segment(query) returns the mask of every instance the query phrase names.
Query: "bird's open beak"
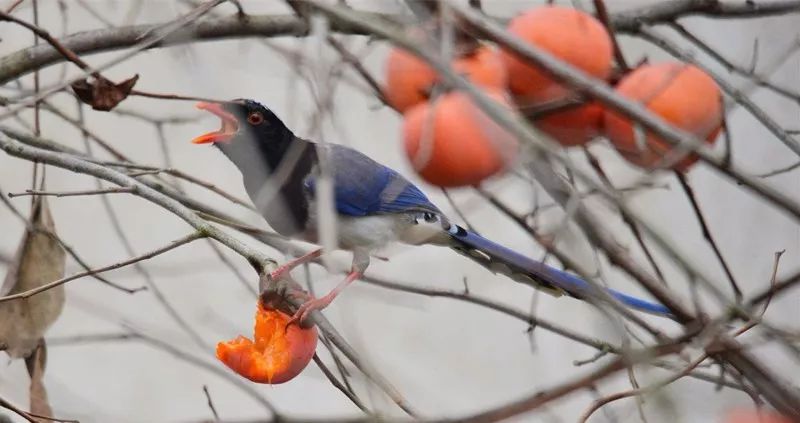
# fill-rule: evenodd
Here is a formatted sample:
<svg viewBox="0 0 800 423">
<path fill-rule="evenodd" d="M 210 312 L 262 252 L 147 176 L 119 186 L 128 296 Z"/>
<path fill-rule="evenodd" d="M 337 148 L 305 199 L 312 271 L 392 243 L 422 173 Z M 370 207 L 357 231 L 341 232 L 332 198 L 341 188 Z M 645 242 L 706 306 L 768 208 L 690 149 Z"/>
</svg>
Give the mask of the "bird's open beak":
<svg viewBox="0 0 800 423">
<path fill-rule="evenodd" d="M 226 142 L 236 135 L 239 129 L 238 119 L 233 114 L 225 110 L 220 103 L 200 102 L 196 104 L 197 109 L 205 110 L 218 116 L 221 120 L 221 126 L 219 130 L 201 135 L 193 139 L 192 143 L 197 144 L 201 144 L 221 142 Z"/>
</svg>

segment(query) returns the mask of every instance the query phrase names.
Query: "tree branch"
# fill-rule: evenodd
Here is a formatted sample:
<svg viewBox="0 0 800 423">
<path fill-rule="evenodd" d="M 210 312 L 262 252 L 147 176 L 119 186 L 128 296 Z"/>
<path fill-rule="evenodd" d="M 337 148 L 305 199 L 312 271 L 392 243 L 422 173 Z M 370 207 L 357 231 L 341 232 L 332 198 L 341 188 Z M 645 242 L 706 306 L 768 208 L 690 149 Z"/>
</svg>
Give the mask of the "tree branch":
<svg viewBox="0 0 800 423">
<path fill-rule="evenodd" d="M 203 237 L 200 233 L 195 232 L 177 240 L 165 246 L 139 256 L 103 267 L 82 272 L 56 280 L 32 289 L 12 295 L 8 295 L 0 298 L 0 303 L 13 300 L 24 299 L 64 284 L 68 282 L 79 278 L 120 268 L 142 261 L 146 260 L 186 244 Z"/>
<path fill-rule="evenodd" d="M 751 18 L 797 12 L 800 8 L 800 1 L 776 0 L 744 3 L 712 0 L 672 0 L 654 5 L 610 15 L 610 22 L 614 29 L 621 32 L 633 32 L 643 24 L 651 24 L 671 21 L 684 16 L 697 15 L 720 18 Z M 237 15 L 197 22 L 149 47 L 154 48 L 205 41 L 250 37 L 279 37 L 284 36 L 301 37 L 309 35 L 306 22 L 294 15 L 251 15 L 241 16 Z M 62 45 L 77 54 L 94 54 L 133 46 L 163 24 L 145 24 L 80 32 L 58 39 Z M 42 44 L 36 47 L 27 48 L 8 55 L 0 59 L 0 85 L 33 71 L 65 60 L 64 56 L 51 46 Z M 399 15 L 353 11 L 360 15 L 361 19 L 386 23 L 406 21 L 406 17 Z M 331 20 L 331 31 L 344 34 L 361 35 L 370 35 L 359 26 L 335 20 Z"/>
</svg>

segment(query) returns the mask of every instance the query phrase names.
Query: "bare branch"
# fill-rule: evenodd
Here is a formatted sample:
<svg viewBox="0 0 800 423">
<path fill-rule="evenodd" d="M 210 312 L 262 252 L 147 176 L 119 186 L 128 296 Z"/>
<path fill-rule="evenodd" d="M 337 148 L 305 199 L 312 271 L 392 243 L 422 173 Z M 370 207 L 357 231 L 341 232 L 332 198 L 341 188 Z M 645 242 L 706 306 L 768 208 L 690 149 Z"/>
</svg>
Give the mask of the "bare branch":
<svg viewBox="0 0 800 423">
<path fill-rule="evenodd" d="M 702 0 L 673 0 L 654 5 L 610 15 L 612 26 L 619 32 L 633 32 L 645 24 L 672 21 L 679 17 L 697 14 L 721 18 L 748 18 L 796 12 L 800 9 L 800 2 L 792 0 L 761 1 L 757 3 L 745 3 Z M 307 22 L 292 15 L 247 15 L 247 20 L 236 15 L 194 23 L 147 48 L 154 48 L 212 40 L 249 37 L 308 36 Z M 77 54 L 93 54 L 132 46 L 161 26 L 161 24 L 148 24 L 80 32 L 60 39 L 62 45 Z M 0 59 L 0 85 L 33 71 L 64 60 L 63 56 L 48 44 L 18 51 Z M 407 21 L 405 16 L 353 11 L 360 15 L 360 19 L 383 23 Z M 331 30 L 343 34 L 370 35 L 358 26 L 335 20 L 331 22 Z"/>
<path fill-rule="evenodd" d="M 26 196 L 49 196 L 60 197 L 83 196 L 101 195 L 119 193 L 133 193 L 133 189 L 129 187 L 116 187 L 118 188 L 113 188 L 93 190 L 87 190 L 63 192 L 55 192 L 29 189 L 22 193 L 7 193 L 8 197 L 11 198 Z"/>
<path fill-rule="evenodd" d="M 626 391 L 605 397 L 595 402 L 578 420 L 579 423 L 585 423 L 594 411 L 613 401 L 632 396 L 637 397 L 651 393 L 668 385 L 687 375 L 708 357 L 704 354 L 694 360 L 682 370 L 661 381 L 649 385 L 643 388 L 639 388 Z"/>
<path fill-rule="evenodd" d="M 703 236 L 708 242 L 726 274 L 731 287 L 735 295 L 737 302 L 741 302 L 743 295 L 731 271 L 710 231 L 709 227 L 701 210 L 693 189 L 684 174 L 676 171 L 675 174 L 692 206 L 701 228 Z"/>
<path fill-rule="evenodd" d="M 44 416 L 27 412 L 16 406 L 4 398 L 0 397 L 0 407 L 2 407 L 12 411 L 17 414 L 21 417 L 29 422 L 34 423 L 41 423 L 41 419 L 42 420 L 66 423 L 81 423 L 77 420 L 63 419 L 52 417 Z"/>
<path fill-rule="evenodd" d="M 127 266 L 141 261 L 146 260 L 201 238 L 205 235 L 198 233 L 193 233 L 170 243 L 170 244 L 139 256 L 103 267 L 75 274 L 46 284 L 39 287 L 15 294 L 2 297 L 0 297 L 0 303 L 18 299 L 24 299 L 82 277 L 91 275 Z"/>
<path fill-rule="evenodd" d="M 757 86 L 761 86 L 793 101 L 800 103 L 800 94 L 796 93 L 772 83 L 760 75 L 756 74 L 753 69 L 747 69 L 733 63 L 724 57 L 716 50 L 704 42 L 696 36 L 684 26 L 676 22 L 669 23 L 669 25 L 704 52 L 721 64 L 729 71 L 737 73 L 753 81 Z M 754 54 L 753 64 L 755 65 L 755 60 L 756 54 Z"/>
<path fill-rule="evenodd" d="M 800 1 L 792 0 L 761 1 L 757 2 L 752 1 L 740 2 L 713 0 L 670 0 L 619 13 L 612 18 L 613 26 L 619 31 L 628 32 L 646 24 L 654 24 L 673 21 L 682 17 L 696 15 L 719 18 L 752 18 L 790 13 L 797 13 L 800 9 Z"/>
<path fill-rule="evenodd" d="M 625 370 L 629 366 L 639 363 L 645 363 L 660 356 L 677 353 L 683 349 L 683 344 L 669 344 L 656 346 L 645 350 L 633 351 L 625 356 L 621 356 L 591 373 L 550 389 L 533 394 L 514 402 L 477 414 L 456 420 L 463 423 L 493 422 L 502 420 L 535 410 L 543 405 L 579 390 L 589 388 L 601 380 L 621 370 Z"/>
<path fill-rule="evenodd" d="M 213 415 L 215 420 L 220 420 L 219 415 L 214 405 L 209 392 L 207 385 L 203 385 L 203 391 L 207 401 L 208 406 Z"/>
</svg>

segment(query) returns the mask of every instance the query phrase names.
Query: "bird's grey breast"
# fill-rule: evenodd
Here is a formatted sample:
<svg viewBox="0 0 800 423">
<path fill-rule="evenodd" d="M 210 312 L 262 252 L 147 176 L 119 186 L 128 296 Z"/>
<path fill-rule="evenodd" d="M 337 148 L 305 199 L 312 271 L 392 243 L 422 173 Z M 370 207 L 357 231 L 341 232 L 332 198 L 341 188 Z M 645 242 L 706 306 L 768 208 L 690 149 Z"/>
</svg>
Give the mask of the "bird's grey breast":
<svg viewBox="0 0 800 423">
<path fill-rule="evenodd" d="M 224 145 L 220 147 L 224 154 L 235 163 L 241 172 L 247 193 L 256 208 L 274 230 L 283 235 L 291 237 L 303 233 L 308 215 L 308 201 L 303 183 L 316 159 L 313 146 L 306 142 L 299 141 L 292 144 L 278 162 L 270 159 L 270 155 L 275 153 L 267 150 L 255 139 L 241 139 L 230 145 Z"/>
</svg>

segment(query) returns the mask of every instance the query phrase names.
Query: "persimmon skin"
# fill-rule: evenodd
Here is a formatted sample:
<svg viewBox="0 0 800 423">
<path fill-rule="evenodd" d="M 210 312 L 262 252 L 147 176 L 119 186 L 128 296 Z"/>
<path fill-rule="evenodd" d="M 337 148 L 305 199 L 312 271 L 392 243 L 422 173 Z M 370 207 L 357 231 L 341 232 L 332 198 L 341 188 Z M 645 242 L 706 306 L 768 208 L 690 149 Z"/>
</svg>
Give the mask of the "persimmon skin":
<svg viewBox="0 0 800 423">
<path fill-rule="evenodd" d="M 508 29 L 511 33 L 594 77 L 605 80 L 612 74 L 613 46 L 611 38 L 603 24 L 590 15 L 572 8 L 557 6 L 544 6 L 532 9 L 514 18 L 510 23 Z M 555 81 L 543 69 L 528 63 L 511 52 L 503 51 L 502 56 L 508 70 L 510 91 L 514 94 L 520 107 L 535 107 L 567 99 L 574 93 L 571 89 Z M 602 134 L 602 109 L 596 102 L 586 104 L 551 114 L 533 121 L 537 128 L 548 134 L 564 146 L 582 145 Z"/>
<path fill-rule="evenodd" d="M 624 77 L 615 88 L 620 95 L 639 102 L 652 112 L 671 124 L 706 141 L 709 145 L 713 144 L 721 131 L 723 118 L 722 95 L 719 87 L 711 77 L 700 69 L 692 65 L 678 62 L 669 62 L 659 64 L 643 65 Z M 633 123 L 628 119 L 615 112 L 607 110 L 604 115 L 604 126 L 607 137 L 626 160 L 642 168 L 651 168 L 658 164 L 672 148 L 669 143 L 647 131 L 643 147 L 638 145 Z M 693 153 L 671 167 L 685 173 L 699 158 Z"/>
<path fill-rule="evenodd" d="M 415 169 L 423 179 L 432 184 L 444 187 L 473 186 L 504 169 L 517 147 L 517 140 L 474 105 L 465 93 L 453 92 L 442 96 L 431 102 L 420 104 L 406 113 L 403 128 L 404 143 L 407 156 Z M 510 102 L 502 91 L 492 91 L 486 92 L 492 98 L 507 107 L 511 107 Z"/>
<path fill-rule="evenodd" d="M 726 423 L 792 423 L 791 419 L 774 411 L 764 410 L 759 411 L 750 409 L 740 408 L 742 409 L 735 409 L 729 412 L 726 418 L 723 422 Z"/>
<path fill-rule="evenodd" d="M 236 373 L 254 382 L 270 384 L 281 384 L 294 378 L 305 368 L 313 357 L 318 339 L 318 333 L 315 326 L 305 330 L 294 324 L 287 327 L 290 317 L 282 312 L 265 308 L 259 304 L 255 317 L 254 342 L 242 336 L 230 341 L 217 343 L 216 357 Z"/>
<path fill-rule="evenodd" d="M 552 137 L 563 146 L 568 147 L 584 145 L 603 134 L 603 124 L 604 108 L 598 103 L 593 101 L 576 107 L 550 114 L 534 120 L 535 127 Z"/>
<path fill-rule="evenodd" d="M 591 15 L 572 8 L 559 6 L 544 6 L 534 8 L 516 17 L 509 23 L 508 30 L 514 35 L 566 62 L 591 76 L 606 80 L 612 72 L 613 48 L 610 36 L 603 25 Z M 545 71 L 533 64 L 528 63 L 511 52 L 503 50 L 501 54 L 508 70 L 509 86 L 512 93 L 526 101 L 545 102 L 564 98 L 571 90 L 552 79 Z"/>
<path fill-rule="evenodd" d="M 427 100 L 431 90 L 439 80 L 437 72 L 420 59 L 403 49 L 394 48 L 390 53 L 386 63 L 386 84 L 384 93 L 389 104 L 402 113 Z M 507 75 L 504 63 L 496 50 L 487 46 L 483 46 L 456 59 L 452 64 L 455 70 L 465 76 L 478 86 L 496 89 L 503 89 L 507 83 Z"/>
</svg>

